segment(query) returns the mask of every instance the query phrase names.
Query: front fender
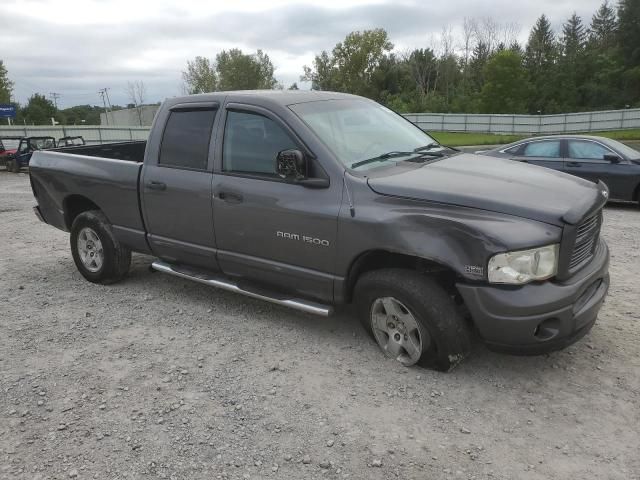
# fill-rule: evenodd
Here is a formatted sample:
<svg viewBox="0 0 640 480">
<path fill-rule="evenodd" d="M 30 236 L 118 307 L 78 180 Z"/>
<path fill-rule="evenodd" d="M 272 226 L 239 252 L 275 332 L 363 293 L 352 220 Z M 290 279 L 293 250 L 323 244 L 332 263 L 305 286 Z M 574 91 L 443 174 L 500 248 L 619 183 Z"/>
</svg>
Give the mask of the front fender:
<svg viewBox="0 0 640 480">
<path fill-rule="evenodd" d="M 413 256 L 436 262 L 452 270 L 460 277 L 469 281 L 486 281 L 486 266 L 489 259 L 494 253 L 529 248 L 559 242 L 561 234 L 559 227 L 523 218 L 472 208 L 380 195 L 367 188 L 354 188 L 352 193 L 355 214 L 351 216 L 349 209 L 341 209 L 338 230 L 338 275 L 346 275 L 352 260 L 369 250 L 381 250 Z"/>
</svg>

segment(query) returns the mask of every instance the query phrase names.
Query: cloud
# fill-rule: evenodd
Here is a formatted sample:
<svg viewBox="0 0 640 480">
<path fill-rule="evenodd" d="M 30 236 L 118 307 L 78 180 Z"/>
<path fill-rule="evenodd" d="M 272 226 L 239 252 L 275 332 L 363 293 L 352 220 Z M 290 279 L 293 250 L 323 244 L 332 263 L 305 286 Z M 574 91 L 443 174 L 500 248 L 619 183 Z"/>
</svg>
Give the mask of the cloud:
<svg viewBox="0 0 640 480">
<path fill-rule="evenodd" d="M 3 0 L 0 6 L 0 18 L 13 28 L 0 31 L 1 57 L 15 83 L 15 97 L 23 103 L 33 92 L 62 92 L 61 105 L 98 102 L 97 89 L 111 86 L 112 102 L 122 104 L 127 103 L 124 87 L 129 80 L 143 80 L 147 85 L 149 102 L 180 94 L 181 74 L 187 60 L 199 55 L 214 57 L 221 49 L 237 47 L 249 52 L 260 48 L 267 52 L 276 66 L 276 77 L 286 85 L 299 79 L 303 65 L 311 62 L 314 54 L 330 49 L 351 31 L 380 27 L 385 28 L 398 48 L 427 47 L 444 26 L 460 27 L 464 16 L 479 18 L 489 16 L 500 22 L 518 22 L 522 28 L 520 38 L 524 41 L 531 25 L 540 14 L 545 13 L 557 27 L 577 8 L 587 23 L 601 1 L 589 0 L 578 3 L 556 0 L 521 1 L 497 0 L 490 3 L 467 0 L 444 1 L 394 0 L 329 0 L 306 3 L 292 3 L 285 0 L 233 2 L 232 6 L 194 0 L 181 1 L 69 0 L 62 9 L 55 0 Z"/>
</svg>

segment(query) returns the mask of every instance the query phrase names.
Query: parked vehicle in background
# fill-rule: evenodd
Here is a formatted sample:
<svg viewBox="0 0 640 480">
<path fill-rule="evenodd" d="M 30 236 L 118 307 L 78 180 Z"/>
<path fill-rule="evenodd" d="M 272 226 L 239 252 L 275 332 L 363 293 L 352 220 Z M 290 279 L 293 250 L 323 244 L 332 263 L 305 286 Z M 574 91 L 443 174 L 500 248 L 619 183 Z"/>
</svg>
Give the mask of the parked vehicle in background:
<svg viewBox="0 0 640 480">
<path fill-rule="evenodd" d="M 18 136 L 5 136 L 0 138 L 0 165 L 8 167 L 6 163 L 7 159 L 13 156 L 17 151 L 22 137 Z"/>
<path fill-rule="evenodd" d="M 57 143 L 57 148 L 61 148 L 73 146 L 82 146 L 86 144 L 85 139 L 81 136 L 67 136 L 59 139 Z"/>
<path fill-rule="evenodd" d="M 56 142 L 54 137 L 44 136 L 39 136 L 37 137 L 24 137 L 20 139 L 17 151 L 9 156 L 6 161 L 7 171 L 17 173 L 22 169 L 20 168 L 28 167 L 32 156 L 33 152 L 40 150 L 46 150 L 56 148 Z"/>
<path fill-rule="evenodd" d="M 603 137 L 582 135 L 558 135 L 556 136 L 536 137 L 523 140 L 489 150 L 476 152 L 481 155 L 504 158 L 554 169 L 595 182 L 602 181 L 609 187 L 610 200 L 616 200 L 640 202 L 640 152 L 618 141 Z"/>
<path fill-rule="evenodd" d="M 444 147 L 407 120 L 373 101 L 348 94 L 307 91 L 218 92 L 166 100 L 156 115 L 148 141 L 78 147 L 34 154 L 29 174 L 36 201 L 35 213 L 42 221 L 70 233 L 71 252 L 78 270 L 88 281 L 105 284 L 122 280 L 129 268 L 132 250 L 160 257 L 151 265 L 155 270 L 315 314 L 330 315 L 334 305 L 355 302 L 360 320 L 385 354 L 405 365 L 419 364 L 447 371 L 469 354 L 472 326 L 492 348 L 517 353 L 539 353 L 561 348 L 584 336 L 593 326 L 609 287 L 609 249 L 599 234 L 607 187 L 549 170 L 500 159 L 484 159 Z"/>
</svg>

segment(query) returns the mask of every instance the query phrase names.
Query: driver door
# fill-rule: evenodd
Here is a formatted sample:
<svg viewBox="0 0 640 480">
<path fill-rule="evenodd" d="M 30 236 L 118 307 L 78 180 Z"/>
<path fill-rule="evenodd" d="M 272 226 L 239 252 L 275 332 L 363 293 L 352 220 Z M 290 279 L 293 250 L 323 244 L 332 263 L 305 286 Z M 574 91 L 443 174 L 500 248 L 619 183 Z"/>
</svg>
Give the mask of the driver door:
<svg viewBox="0 0 640 480">
<path fill-rule="evenodd" d="M 231 104 L 226 107 L 221 157 L 222 161 L 214 178 L 213 195 L 213 207 L 219 265 L 226 274 L 276 286 L 283 290 L 325 300 L 333 300 L 333 269 L 336 250 L 337 221 L 341 195 L 341 185 L 332 184 L 327 188 L 306 188 L 301 185 L 285 181 L 276 174 L 275 167 L 276 154 L 281 150 L 296 149 L 308 153 L 287 125 L 268 110 L 243 104 Z M 311 171 L 318 167 L 312 164 Z"/>
</svg>

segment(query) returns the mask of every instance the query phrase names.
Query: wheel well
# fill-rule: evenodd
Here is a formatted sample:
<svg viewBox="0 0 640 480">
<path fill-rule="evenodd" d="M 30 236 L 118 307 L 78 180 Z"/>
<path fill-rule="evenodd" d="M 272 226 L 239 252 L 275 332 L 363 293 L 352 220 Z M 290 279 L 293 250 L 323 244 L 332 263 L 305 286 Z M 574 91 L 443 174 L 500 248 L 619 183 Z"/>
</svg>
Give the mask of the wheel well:
<svg viewBox="0 0 640 480">
<path fill-rule="evenodd" d="M 358 278 L 363 274 L 370 271 L 386 268 L 404 268 L 417 271 L 426 274 L 437 277 L 439 282 L 449 291 L 457 293 L 455 287 L 455 283 L 457 276 L 456 272 L 447 266 L 431 260 L 409 255 L 380 250 L 376 250 L 363 253 L 352 264 L 345 283 L 345 301 L 349 303 L 352 299 L 353 291 Z"/>
<path fill-rule="evenodd" d="M 640 200 L 640 182 L 636 187 L 633 196 L 633 200 L 636 201 Z"/>
<path fill-rule="evenodd" d="M 71 195 L 66 197 L 63 203 L 65 223 L 68 230 L 70 230 L 74 220 L 80 214 L 86 211 L 93 210 L 101 210 L 94 202 L 83 196 L 79 195 Z"/>
</svg>

